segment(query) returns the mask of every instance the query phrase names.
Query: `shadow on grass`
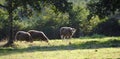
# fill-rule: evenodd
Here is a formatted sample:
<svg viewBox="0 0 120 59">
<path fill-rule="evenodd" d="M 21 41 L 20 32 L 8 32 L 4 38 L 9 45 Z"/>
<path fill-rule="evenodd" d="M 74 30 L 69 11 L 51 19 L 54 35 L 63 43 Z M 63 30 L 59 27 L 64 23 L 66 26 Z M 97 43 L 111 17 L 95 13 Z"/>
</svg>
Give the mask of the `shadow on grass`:
<svg viewBox="0 0 120 59">
<path fill-rule="evenodd" d="M 110 39 L 110 40 L 102 42 L 100 41 L 90 41 L 78 43 L 72 43 L 68 45 L 52 46 L 54 45 L 50 46 L 33 46 L 26 48 L 20 48 L 22 49 L 18 48 L 5 48 L 7 49 L 3 48 L 0 48 L 0 57 L 2 55 L 6 55 L 18 53 L 30 52 L 41 51 L 54 51 L 67 50 L 83 49 L 94 49 L 103 48 L 116 47 L 120 47 L 120 40 L 114 39 Z"/>
</svg>

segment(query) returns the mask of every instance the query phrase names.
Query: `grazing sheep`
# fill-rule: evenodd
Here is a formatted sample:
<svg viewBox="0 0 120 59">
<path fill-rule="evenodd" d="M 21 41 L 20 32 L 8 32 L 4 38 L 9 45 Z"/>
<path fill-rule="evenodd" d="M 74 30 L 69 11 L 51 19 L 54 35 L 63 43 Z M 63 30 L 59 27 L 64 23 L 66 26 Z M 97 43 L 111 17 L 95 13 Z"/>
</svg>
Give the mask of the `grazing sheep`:
<svg viewBox="0 0 120 59">
<path fill-rule="evenodd" d="M 33 30 L 29 30 L 28 33 L 30 33 L 33 39 L 34 41 L 34 39 L 38 39 L 44 41 L 48 43 L 49 39 L 48 38 L 42 31 Z"/>
<path fill-rule="evenodd" d="M 28 42 L 32 42 L 31 43 L 33 42 L 31 35 L 27 32 L 23 31 L 18 31 L 15 36 L 15 40 L 17 40 L 24 41 L 24 40 Z"/>
<path fill-rule="evenodd" d="M 77 31 L 76 30 L 75 28 L 67 27 L 61 27 L 60 30 L 60 34 L 62 39 L 65 39 L 72 38 L 73 34 Z"/>
</svg>

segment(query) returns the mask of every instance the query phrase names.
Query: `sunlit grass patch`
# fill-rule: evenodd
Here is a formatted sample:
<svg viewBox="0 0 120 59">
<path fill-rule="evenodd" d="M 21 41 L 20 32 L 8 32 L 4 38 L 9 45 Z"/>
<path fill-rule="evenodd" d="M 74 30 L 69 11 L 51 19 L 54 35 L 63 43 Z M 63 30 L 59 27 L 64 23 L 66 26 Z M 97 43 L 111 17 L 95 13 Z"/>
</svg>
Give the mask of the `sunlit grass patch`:
<svg viewBox="0 0 120 59">
<path fill-rule="evenodd" d="M 81 38 L 83 39 L 79 38 L 74 38 L 67 40 L 68 39 L 64 40 L 60 39 L 52 40 L 48 41 L 50 42 L 50 45 L 47 43 L 43 41 L 42 42 L 40 41 L 34 41 L 33 43 L 29 43 L 24 41 L 20 42 L 20 41 L 15 42 L 15 46 L 11 47 L 0 47 L 0 59 L 103 59 L 110 58 L 114 59 L 116 58 L 120 58 L 120 43 L 119 45 L 120 41 L 120 38 L 118 37 L 105 37 L 101 38 Z"/>
</svg>

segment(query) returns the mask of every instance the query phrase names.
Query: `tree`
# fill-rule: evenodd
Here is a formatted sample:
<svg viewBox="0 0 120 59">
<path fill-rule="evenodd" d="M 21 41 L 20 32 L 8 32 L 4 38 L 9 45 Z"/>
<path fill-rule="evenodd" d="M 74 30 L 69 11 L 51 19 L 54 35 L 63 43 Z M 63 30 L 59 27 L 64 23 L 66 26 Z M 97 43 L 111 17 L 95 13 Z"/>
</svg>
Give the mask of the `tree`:
<svg viewBox="0 0 120 59">
<path fill-rule="evenodd" d="M 70 8 L 71 9 L 72 4 L 69 2 L 67 1 L 69 0 L 5 0 L 5 3 L 4 4 L 0 4 L 0 8 L 5 9 L 8 13 L 9 25 L 10 23 L 9 27 L 10 31 L 9 32 L 9 37 L 10 35 L 8 43 L 4 45 L 7 46 L 11 46 L 13 43 L 14 38 L 13 37 L 13 18 L 14 20 L 13 16 L 15 16 L 12 14 L 16 12 L 14 11 L 20 7 L 22 11 L 21 13 L 23 13 L 20 15 L 25 16 L 26 16 L 26 17 L 30 15 L 31 15 L 31 13 L 33 10 L 36 11 L 40 12 L 42 7 L 46 6 L 47 5 L 54 5 L 56 7 L 55 11 L 67 12 Z"/>
<path fill-rule="evenodd" d="M 119 9 L 120 5 L 120 0 L 92 0 L 87 4 L 88 8 L 89 9 L 91 14 L 88 16 L 91 17 L 95 15 L 97 15 L 101 18 L 105 18 L 104 17 L 116 14 L 117 11 L 117 13 L 120 12 L 120 7 Z"/>
<path fill-rule="evenodd" d="M 120 27 L 119 23 L 120 17 L 119 19 L 120 15 L 120 0 L 91 0 L 87 5 L 87 6 L 90 11 L 90 16 L 89 14 L 88 19 L 91 19 L 93 16 L 98 15 L 101 20 L 101 24 L 100 22 L 93 30 L 93 33 L 96 33 L 109 36 L 119 36 L 120 34 L 119 33 Z"/>
</svg>

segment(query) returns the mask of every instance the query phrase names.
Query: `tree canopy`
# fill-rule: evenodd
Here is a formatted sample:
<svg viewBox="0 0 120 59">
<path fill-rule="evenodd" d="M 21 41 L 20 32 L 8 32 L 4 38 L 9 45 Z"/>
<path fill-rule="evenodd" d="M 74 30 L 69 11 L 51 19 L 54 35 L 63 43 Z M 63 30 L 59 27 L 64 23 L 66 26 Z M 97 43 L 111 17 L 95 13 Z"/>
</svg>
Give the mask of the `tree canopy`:
<svg viewBox="0 0 120 59">
<path fill-rule="evenodd" d="M 103 18 L 107 16 L 113 15 L 119 12 L 120 12 L 120 0 L 89 0 L 91 1 L 87 4 L 88 8 L 89 9 L 91 14 L 94 15 L 99 15 L 99 17 Z"/>
<path fill-rule="evenodd" d="M 120 0 L 91 0 L 87 5 L 88 8 L 90 12 L 89 19 L 96 15 L 98 15 L 102 21 L 103 22 L 99 23 L 93 31 L 99 34 L 103 34 L 109 36 L 119 36 L 120 34 L 119 33 L 120 27 L 119 23 L 120 24 L 119 22 L 120 20 L 119 16 L 120 18 Z"/>
</svg>

